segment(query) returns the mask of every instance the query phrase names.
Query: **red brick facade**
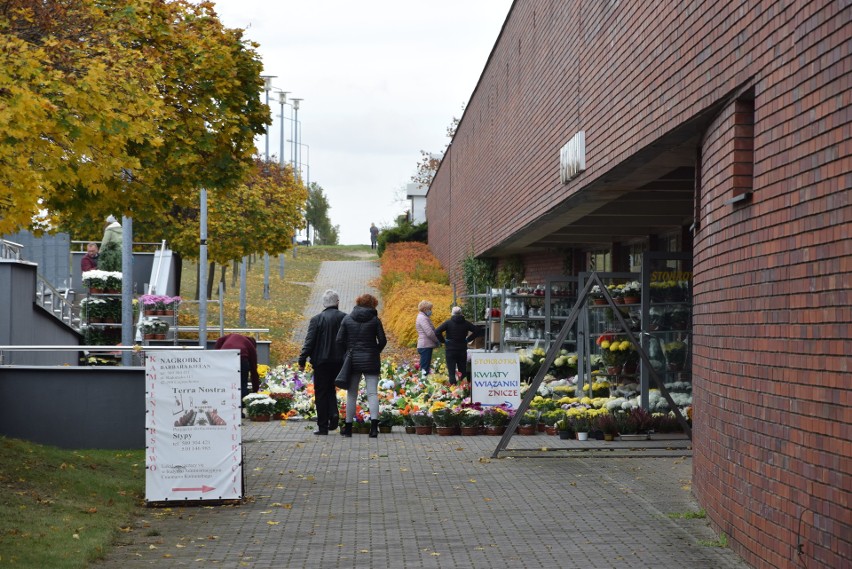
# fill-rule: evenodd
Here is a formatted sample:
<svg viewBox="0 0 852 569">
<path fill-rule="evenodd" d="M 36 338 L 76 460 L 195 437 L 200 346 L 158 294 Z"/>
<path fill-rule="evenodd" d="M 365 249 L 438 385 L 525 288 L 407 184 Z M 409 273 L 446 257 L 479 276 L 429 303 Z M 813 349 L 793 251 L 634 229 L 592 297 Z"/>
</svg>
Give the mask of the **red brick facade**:
<svg viewBox="0 0 852 569">
<path fill-rule="evenodd" d="M 561 2 L 522 0 L 515 3 L 427 197 L 430 247 L 452 274 L 466 254 L 524 257 L 529 282 L 564 272 L 565 249 L 535 246 L 536 241 L 564 224 L 591 216 L 601 204 L 614 203 L 645 182 L 642 164 L 652 159 L 663 165 L 677 151 L 680 166 L 691 148 L 695 176 L 694 215 L 679 228 L 685 232 L 692 222 L 693 283 L 694 491 L 711 522 L 752 567 L 840 567 L 852 564 L 852 382 L 848 381 L 852 286 L 852 191 L 852 5 L 839 1 L 673 2 Z M 586 136 L 586 171 L 566 185 L 559 181 L 559 149 L 580 129 Z M 627 217 L 612 217 L 613 232 L 630 223 Z"/>
</svg>

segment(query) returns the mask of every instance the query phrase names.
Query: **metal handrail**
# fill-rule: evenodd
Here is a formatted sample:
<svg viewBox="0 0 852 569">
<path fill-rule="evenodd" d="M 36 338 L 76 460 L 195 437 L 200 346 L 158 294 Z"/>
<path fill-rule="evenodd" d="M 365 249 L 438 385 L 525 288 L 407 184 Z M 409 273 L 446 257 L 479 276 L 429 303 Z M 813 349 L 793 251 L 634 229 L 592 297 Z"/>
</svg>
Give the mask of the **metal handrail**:
<svg viewBox="0 0 852 569">
<path fill-rule="evenodd" d="M 122 346 L 116 345 L 112 346 L 96 345 L 6 345 L 0 346 L 0 352 L 5 351 L 79 351 L 102 352 L 129 351 L 139 352 L 143 351 L 182 350 L 202 350 L 206 348 L 197 345 L 159 346 L 143 346 L 139 344 L 135 344 L 132 346 Z"/>
<path fill-rule="evenodd" d="M 52 286 L 41 274 L 37 274 L 36 289 L 36 303 L 50 313 L 73 329 L 79 332 L 82 328 L 79 324 L 79 319 L 75 320 L 72 303 L 68 301 L 65 295 Z M 68 293 L 72 294 L 69 288 Z"/>
<path fill-rule="evenodd" d="M 0 258 L 4 259 L 21 260 L 21 250 L 25 247 L 21 244 L 3 239 L 0 239 Z"/>
</svg>

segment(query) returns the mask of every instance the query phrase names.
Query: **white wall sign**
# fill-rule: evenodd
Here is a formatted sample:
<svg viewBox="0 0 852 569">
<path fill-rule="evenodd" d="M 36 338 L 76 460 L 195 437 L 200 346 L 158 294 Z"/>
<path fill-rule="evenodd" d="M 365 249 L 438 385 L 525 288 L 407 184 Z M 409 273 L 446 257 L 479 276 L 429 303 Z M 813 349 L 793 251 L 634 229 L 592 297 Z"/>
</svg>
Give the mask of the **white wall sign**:
<svg viewBox="0 0 852 569">
<path fill-rule="evenodd" d="M 473 352 L 471 356 L 471 363 L 472 403 L 479 403 L 484 406 L 495 406 L 503 404 L 510 408 L 517 408 L 521 402 L 520 387 L 520 359 L 518 353 Z"/>
<path fill-rule="evenodd" d="M 586 169 L 585 148 L 585 131 L 579 131 L 560 149 L 560 178 L 563 185 L 567 183 Z"/>
<path fill-rule="evenodd" d="M 146 361 L 146 501 L 241 499 L 243 494 L 241 453 L 240 360 L 238 350 L 197 351 L 176 351 L 149 352 Z"/>
</svg>

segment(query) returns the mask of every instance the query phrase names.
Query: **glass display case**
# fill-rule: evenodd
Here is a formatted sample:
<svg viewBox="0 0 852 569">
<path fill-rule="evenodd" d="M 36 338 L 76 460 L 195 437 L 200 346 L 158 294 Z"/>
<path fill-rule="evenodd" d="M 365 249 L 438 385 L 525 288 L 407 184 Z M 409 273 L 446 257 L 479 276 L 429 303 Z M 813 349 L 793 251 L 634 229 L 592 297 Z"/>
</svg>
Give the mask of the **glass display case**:
<svg viewBox="0 0 852 569">
<path fill-rule="evenodd" d="M 580 314 L 578 333 L 580 340 L 578 344 L 579 367 L 578 372 L 578 386 L 582 388 L 595 381 L 606 381 L 609 385 L 610 394 L 617 397 L 633 398 L 640 394 L 639 353 L 633 348 L 612 307 L 606 301 L 594 286 Z M 636 338 L 641 328 L 641 273 L 625 272 L 598 272 L 598 276 L 609 291 L 623 319 Z M 592 273 L 580 273 L 578 285 L 583 288 Z"/>
<path fill-rule="evenodd" d="M 572 307 L 576 301 L 577 277 L 555 276 L 546 279 L 544 283 L 532 285 L 525 282 L 518 286 L 499 289 L 492 289 L 491 294 L 501 308 L 491 312 L 489 330 L 493 345 L 500 351 L 513 351 L 518 349 L 540 347 L 547 350 L 561 329 L 561 323 L 567 320 Z M 568 333 L 563 344 L 564 350 L 576 351 L 576 327 Z"/>
<path fill-rule="evenodd" d="M 691 354 L 692 336 L 692 258 L 690 254 L 680 253 L 644 252 L 642 264 L 642 343 L 652 365 L 676 404 L 681 408 L 692 404 Z M 653 412 L 662 412 L 670 410 L 667 401 L 656 393 L 650 374 L 643 363 L 641 371 L 641 404 Z"/>
</svg>

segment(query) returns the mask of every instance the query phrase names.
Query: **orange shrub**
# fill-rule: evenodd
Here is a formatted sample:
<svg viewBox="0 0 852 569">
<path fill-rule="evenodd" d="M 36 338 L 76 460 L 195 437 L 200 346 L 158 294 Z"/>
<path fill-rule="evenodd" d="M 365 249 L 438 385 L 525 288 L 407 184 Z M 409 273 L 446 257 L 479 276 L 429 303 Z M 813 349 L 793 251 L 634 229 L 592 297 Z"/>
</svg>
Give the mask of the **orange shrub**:
<svg viewBox="0 0 852 569">
<path fill-rule="evenodd" d="M 381 259 L 382 273 L 379 286 L 382 295 L 386 296 L 393 287 L 401 281 L 409 279 L 418 281 L 448 284 L 449 281 L 445 272 L 426 244 L 418 242 L 389 243 Z"/>
<path fill-rule="evenodd" d="M 417 339 L 415 324 L 418 304 L 422 300 L 428 300 L 434 304 L 433 322 L 437 325 L 448 317 L 453 298 L 452 290 L 445 272 L 426 244 L 415 242 L 389 243 L 382 257 L 382 274 L 379 286 L 383 299 L 382 321 L 387 331 L 396 339 L 400 346 L 415 346 Z"/>
</svg>

